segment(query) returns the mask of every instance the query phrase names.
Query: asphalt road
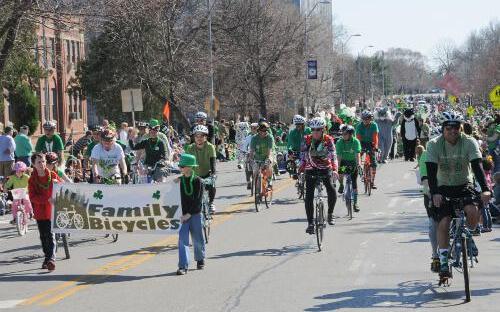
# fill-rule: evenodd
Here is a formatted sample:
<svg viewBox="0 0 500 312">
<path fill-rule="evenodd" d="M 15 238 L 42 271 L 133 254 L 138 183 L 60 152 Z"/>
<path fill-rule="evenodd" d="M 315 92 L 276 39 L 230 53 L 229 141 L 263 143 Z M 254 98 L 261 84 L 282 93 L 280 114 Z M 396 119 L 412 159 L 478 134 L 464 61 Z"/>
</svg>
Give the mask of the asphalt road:
<svg viewBox="0 0 500 312">
<path fill-rule="evenodd" d="M 275 186 L 275 204 L 268 210 L 256 213 L 253 208 L 253 202 L 245 187 L 243 172 L 236 170 L 234 162 L 220 165 L 216 203 L 219 211 L 207 251 L 207 265 L 204 271 L 190 270 L 186 276 L 175 276 L 178 261 L 175 236 L 141 235 L 121 235 L 116 244 L 101 236 L 73 236 L 71 244 L 72 259 L 58 261 L 55 273 L 47 273 L 39 268 L 42 260 L 36 229 L 24 237 L 18 237 L 6 218 L 0 218 L 0 309 L 13 309 L 23 311 L 311 311 L 404 311 L 418 309 L 422 311 L 499 311 L 500 297 L 500 236 L 499 228 L 476 239 L 480 252 L 479 263 L 471 272 L 472 303 L 464 304 L 463 279 L 459 273 L 449 288 L 437 287 L 437 276 L 430 272 L 430 248 L 426 232 L 427 220 L 412 168 L 414 164 L 396 161 L 380 168 L 377 183 L 379 187 L 371 197 L 360 196 L 361 212 L 352 220 L 345 219 L 346 209 L 341 199 L 336 205 L 337 225 L 326 228 L 323 252 L 317 252 L 315 237 L 305 234 L 305 214 L 302 201 L 297 200 L 293 183 L 287 176 L 281 176 Z"/>
</svg>

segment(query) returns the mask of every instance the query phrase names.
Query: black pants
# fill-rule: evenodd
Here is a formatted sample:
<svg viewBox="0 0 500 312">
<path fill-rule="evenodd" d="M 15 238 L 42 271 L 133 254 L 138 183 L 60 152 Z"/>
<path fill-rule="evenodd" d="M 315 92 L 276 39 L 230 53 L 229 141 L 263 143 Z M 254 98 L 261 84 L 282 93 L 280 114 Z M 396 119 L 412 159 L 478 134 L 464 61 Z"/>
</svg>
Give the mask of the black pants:
<svg viewBox="0 0 500 312">
<path fill-rule="evenodd" d="M 404 139 L 403 141 L 404 155 L 405 160 L 408 160 L 415 159 L 415 153 L 416 143 L 416 139 L 414 140 L 408 140 Z"/>
<path fill-rule="evenodd" d="M 339 170 L 339 174 L 343 174 L 345 175 L 349 174 L 351 177 L 352 184 L 353 190 L 357 190 L 358 167 L 355 161 L 350 161 L 342 160 L 340 163 L 339 168 L 344 169 L 346 170 Z"/>
<path fill-rule="evenodd" d="M 208 191 L 209 198 L 209 202 L 211 205 L 214 201 L 216 193 L 216 190 L 215 185 L 210 185 L 212 186 L 206 186 L 207 191 Z M 208 174 L 207 176 L 201 177 L 203 179 L 208 178 L 209 176 Z"/>
<path fill-rule="evenodd" d="M 396 135 L 393 135 L 393 140 L 391 148 L 390 155 L 389 154 L 390 159 L 394 159 L 396 155 L 397 145 L 397 140 Z"/>
<path fill-rule="evenodd" d="M 321 170 L 315 169 L 306 171 L 305 199 L 305 206 L 308 223 L 311 224 L 313 223 L 314 213 L 314 197 L 316 181 L 313 177 L 318 175 L 323 176 L 322 181 L 325 187 L 328 197 L 328 215 L 333 213 L 337 198 L 336 190 L 335 189 L 331 177 L 331 170 Z"/>
<path fill-rule="evenodd" d="M 40 236 L 40 238 L 45 259 L 44 261 L 55 260 L 56 245 L 55 236 L 51 231 L 51 220 L 37 220 L 37 224 Z"/>
</svg>

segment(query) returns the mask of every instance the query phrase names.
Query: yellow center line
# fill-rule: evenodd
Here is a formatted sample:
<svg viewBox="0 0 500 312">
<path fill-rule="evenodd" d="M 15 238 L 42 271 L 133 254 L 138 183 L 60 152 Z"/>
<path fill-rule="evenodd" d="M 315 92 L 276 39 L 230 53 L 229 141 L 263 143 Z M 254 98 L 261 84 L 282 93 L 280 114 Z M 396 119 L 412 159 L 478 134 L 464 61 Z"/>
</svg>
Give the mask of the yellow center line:
<svg viewBox="0 0 500 312">
<path fill-rule="evenodd" d="M 38 294 L 23 301 L 18 305 L 31 305 L 37 303 L 43 306 L 48 306 L 56 303 L 90 286 L 120 273 L 134 268 L 158 255 L 159 251 L 139 250 L 133 253 L 106 264 L 84 275 L 78 277 L 71 281 L 69 281 L 48 289 Z M 224 210 L 225 215 L 218 215 L 212 225 L 214 226 L 222 224 L 234 216 L 231 212 L 247 207 L 255 202 L 252 200 L 247 200 L 230 205 L 228 209 Z M 176 244 L 178 239 L 177 235 L 173 235 L 151 244 L 146 248 L 157 249 L 171 245 Z M 272 193 L 278 193 L 289 187 L 293 184 L 293 180 L 286 179 L 278 182 Z"/>
</svg>

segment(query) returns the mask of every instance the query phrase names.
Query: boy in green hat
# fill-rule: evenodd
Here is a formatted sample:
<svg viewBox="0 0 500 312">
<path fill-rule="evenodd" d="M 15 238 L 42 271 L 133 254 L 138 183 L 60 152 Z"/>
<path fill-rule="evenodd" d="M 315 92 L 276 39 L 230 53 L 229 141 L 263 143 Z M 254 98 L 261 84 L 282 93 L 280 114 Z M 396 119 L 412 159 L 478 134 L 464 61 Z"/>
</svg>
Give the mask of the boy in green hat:
<svg viewBox="0 0 500 312">
<path fill-rule="evenodd" d="M 181 204 L 182 208 L 181 226 L 179 234 L 178 251 L 179 249 L 179 262 L 177 275 L 186 275 L 189 264 L 189 233 L 191 233 L 193 244 L 195 260 L 197 261 L 197 269 L 202 270 L 205 265 L 205 243 L 203 235 L 203 229 L 201 209 L 202 205 L 203 186 L 201 178 L 195 175 L 193 168 L 198 166 L 195 156 L 190 154 L 182 154 L 180 157 L 179 167 L 181 170 L 182 176 L 176 181 L 180 181 Z"/>
</svg>

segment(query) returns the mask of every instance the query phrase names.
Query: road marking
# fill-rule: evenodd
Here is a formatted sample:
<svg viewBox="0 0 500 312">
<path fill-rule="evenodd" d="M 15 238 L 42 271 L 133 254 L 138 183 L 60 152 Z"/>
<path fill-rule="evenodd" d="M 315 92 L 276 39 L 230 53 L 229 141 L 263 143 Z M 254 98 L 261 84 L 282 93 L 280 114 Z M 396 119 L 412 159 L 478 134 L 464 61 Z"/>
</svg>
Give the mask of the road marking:
<svg viewBox="0 0 500 312">
<path fill-rule="evenodd" d="M 108 278 L 123 272 L 134 268 L 156 256 L 159 252 L 144 250 L 140 250 L 114 261 L 106 264 L 84 275 L 78 277 L 71 281 L 65 282 L 59 285 L 44 291 L 34 296 L 24 300 L 19 301 L 16 305 L 26 306 L 27 305 L 38 304 L 44 306 L 50 306 L 74 294 Z M 228 213 L 218 217 L 213 221 L 213 226 L 219 225 L 235 216 L 229 213 L 253 204 L 253 200 L 246 200 L 244 201 L 230 205 L 224 212 Z M 177 243 L 178 235 L 174 235 L 156 242 L 146 248 L 159 248 Z M 278 182 L 275 186 L 274 193 L 278 193 L 293 185 L 295 181 L 286 179 Z"/>
<path fill-rule="evenodd" d="M 4 301 L 0 301 L 0 309 L 8 309 L 16 307 L 19 303 L 23 301 L 24 300 L 2 300 Z"/>
</svg>

